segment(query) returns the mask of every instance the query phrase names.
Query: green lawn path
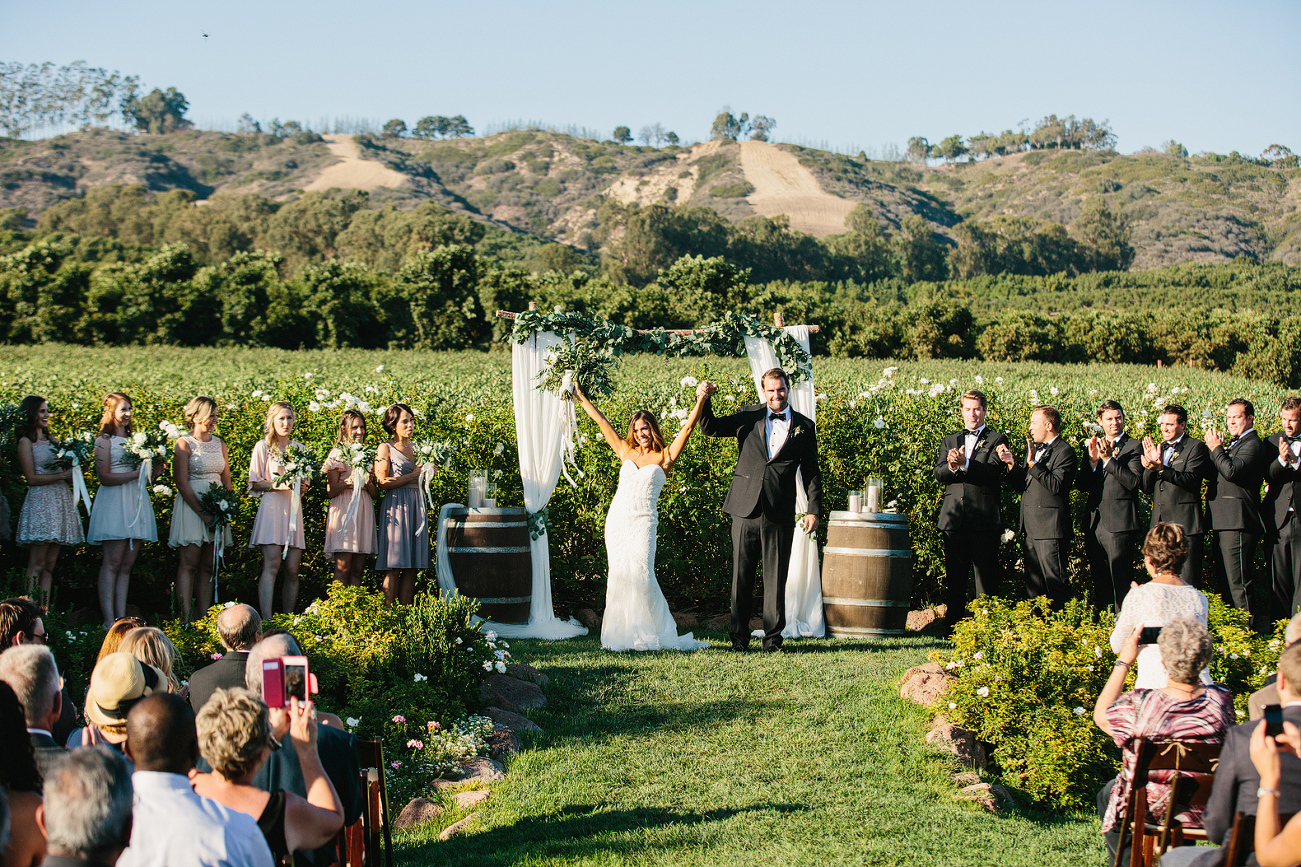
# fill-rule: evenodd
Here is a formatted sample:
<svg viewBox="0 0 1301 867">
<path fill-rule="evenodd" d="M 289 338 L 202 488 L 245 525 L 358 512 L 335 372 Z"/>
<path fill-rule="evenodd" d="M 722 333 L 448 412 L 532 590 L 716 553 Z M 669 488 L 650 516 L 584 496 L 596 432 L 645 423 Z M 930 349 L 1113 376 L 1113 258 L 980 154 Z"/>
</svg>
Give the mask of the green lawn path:
<svg viewBox="0 0 1301 867">
<path fill-rule="evenodd" d="M 731 864 L 1032 865 L 1105 863 L 1096 816 L 1019 811 L 997 816 L 954 797 L 955 760 L 923 742 L 930 715 L 899 697 L 897 678 L 939 644 L 933 638 L 911 637 L 884 641 L 808 640 L 788 643 L 789 653 L 777 656 L 727 654 L 718 635 L 713 648 L 695 653 L 608 653 L 593 636 L 568 642 L 512 641 L 515 658 L 532 663 L 550 677 L 547 707 L 531 714 L 546 732 L 527 736 L 527 751 L 514 759 L 465 834 L 439 843 L 437 833 L 466 813 L 449 811 L 440 822 L 396 835 L 396 859 L 404 865 L 708 865 Z"/>
</svg>

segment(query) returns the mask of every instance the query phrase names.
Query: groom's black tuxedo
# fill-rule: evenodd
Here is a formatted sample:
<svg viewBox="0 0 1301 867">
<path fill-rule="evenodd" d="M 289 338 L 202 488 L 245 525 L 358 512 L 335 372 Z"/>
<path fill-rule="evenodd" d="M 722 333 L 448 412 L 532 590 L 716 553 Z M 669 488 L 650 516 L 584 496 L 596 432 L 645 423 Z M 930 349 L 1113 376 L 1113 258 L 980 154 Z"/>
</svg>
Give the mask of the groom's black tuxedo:
<svg viewBox="0 0 1301 867">
<path fill-rule="evenodd" d="M 733 572 L 731 636 L 734 646 L 748 644 L 751 597 L 758 566 L 762 559 L 764 578 L 764 647 L 779 648 L 785 621 L 785 586 L 795 522 L 797 472 L 801 472 L 808 503 L 808 514 L 821 514 L 821 485 L 815 426 L 811 420 L 789 408 L 790 416 L 787 436 L 770 460 L 765 429 L 769 413 L 767 405 L 747 406 L 725 417 L 714 416 L 711 401 L 705 401 L 699 424 L 703 434 L 713 437 L 735 437 L 738 444 L 738 460 L 723 508 L 733 519 L 734 568 Z"/>
</svg>

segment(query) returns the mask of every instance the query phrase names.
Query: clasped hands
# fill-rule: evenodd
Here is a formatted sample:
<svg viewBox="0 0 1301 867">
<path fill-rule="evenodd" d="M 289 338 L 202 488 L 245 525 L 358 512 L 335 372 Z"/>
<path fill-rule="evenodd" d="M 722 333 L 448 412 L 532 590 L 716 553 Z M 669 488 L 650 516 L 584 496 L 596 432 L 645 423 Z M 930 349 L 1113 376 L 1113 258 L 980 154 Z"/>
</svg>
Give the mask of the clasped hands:
<svg viewBox="0 0 1301 867">
<path fill-rule="evenodd" d="M 1149 436 L 1145 436 L 1142 441 L 1143 449 L 1142 465 L 1148 469 L 1156 469 L 1162 466 L 1161 447 Z"/>
<path fill-rule="evenodd" d="M 1100 437 L 1095 435 L 1087 441 L 1086 446 L 1089 458 L 1092 465 L 1096 467 L 1099 462 L 1105 461 L 1111 458 L 1114 450 L 1114 443 L 1106 438 Z"/>
<path fill-rule="evenodd" d="M 717 392 L 717 385 L 709 381 L 703 381 L 698 384 L 696 392 L 698 400 L 712 397 L 713 394 Z"/>
</svg>

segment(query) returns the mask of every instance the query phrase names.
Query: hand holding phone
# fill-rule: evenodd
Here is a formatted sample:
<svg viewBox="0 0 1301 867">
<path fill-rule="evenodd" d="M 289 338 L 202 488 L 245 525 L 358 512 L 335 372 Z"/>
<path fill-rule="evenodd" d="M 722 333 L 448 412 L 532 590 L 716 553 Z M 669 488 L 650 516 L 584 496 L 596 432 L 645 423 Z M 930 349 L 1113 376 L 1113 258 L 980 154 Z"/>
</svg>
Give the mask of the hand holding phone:
<svg viewBox="0 0 1301 867">
<path fill-rule="evenodd" d="M 300 704 L 308 703 L 309 695 L 318 692 L 315 676 L 310 673 L 307 658 L 303 656 L 287 656 L 279 658 L 264 660 L 262 664 L 263 698 L 269 708 L 287 708 L 291 698 L 297 698 Z"/>
<path fill-rule="evenodd" d="M 1284 733 L 1283 725 L 1282 706 L 1277 704 L 1272 704 L 1264 706 L 1263 713 L 1263 718 L 1265 722 L 1265 733 L 1267 737 L 1277 737 Z"/>
<path fill-rule="evenodd" d="M 1146 626 L 1141 629 L 1138 645 L 1149 645 L 1156 644 L 1162 629 L 1162 626 Z"/>
</svg>

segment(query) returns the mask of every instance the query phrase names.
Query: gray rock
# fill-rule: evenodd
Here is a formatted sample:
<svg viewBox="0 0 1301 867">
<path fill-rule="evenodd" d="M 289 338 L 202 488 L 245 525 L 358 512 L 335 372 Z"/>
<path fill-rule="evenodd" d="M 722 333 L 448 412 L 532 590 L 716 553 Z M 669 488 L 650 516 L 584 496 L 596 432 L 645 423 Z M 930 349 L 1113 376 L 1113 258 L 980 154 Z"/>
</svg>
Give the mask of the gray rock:
<svg viewBox="0 0 1301 867">
<path fill-rule="evenodd" d="M 486 784 L 503 779 L 505 775 L 503 766 L 498 762 L 486 757 L 476 757 L 465 762 L 461 765 L 457 776 L 433 781 L 435 789 L 442 791 L 450 789 L 458 789 L 470 784 L 481 783 Z"/>
<path fill-rule="evenodd" d="M 466 809 L 482 802 L 489 798 L 491 794 L 490 790 L 482 789 L 476 790 L 458 792 L 452 795 L 452 801 L 457 809 Z"/>
<path fill-rule="evenodd" d="M 988 766 L 988 756 L 983 742 L 978 741 L 972 731 L 944 722 L 935 726 L 926 736 L 926 742 L 937 745 L 951 752 L 968 768 L 979 770 L 986 770 Z"/>
<path fill-rule="evenodd" d="M 493 675 L 485 680 L 480 687 L 480 697 L 484 704 L 517 713 L 546 706 L 546 698 L 539 686 L 531 682 L 521 680 L 505 675 Z"/>
<path fill-rule="evenodd" d="M 406 805 L 394 821 L 393 827 L 398 830 L 409 828 L 431 821 L 439 817 L 443 812 L 443 807 L 424 798 L 414 798 Z"/>
<path fill-rule="evenodd" d="M 489 738 L 488 743 L 490 756 L 497 761 L 503 761 L 506 757 L 515 755 L 522 751 L 523 743 L 520 737 L 508 727 L 500 725 L 496 725 L 492 734 Z"/>
<path fill-rule="evenodd" d="M 532 666 L 524 663 L 506 663 L 507 674 L 517 679 L 530 682 L 545 687 L 549 682 L 549 677 L 545 674 Z"/>
<path fill-rule="evenodd" d="M 700 621 L 695 615 L 683 612 L 673 612 L 672 616 L 676 624 L 679 629 L 696 629 L 700 627 Z"/>
<path fill-rule="evenodd" d="M 602 618 L 593 610 L 588 607 L 579 611 L 576 616 L 580 623 L 589 629 L 594 630 L 601 628 Z"/>
<path fill-rule="evenodd" d="M 525 731 L 540 732 L 544 730 L 535 723 L 522 715 L 496 707 L 489 707 L 485 709 L 484 714 L 498 724 L 516 732 Z"/>
<path fill-rule="evenodd" d="M 439 841 L 446 841 L 450 839 L 454 836 L 463 832 L 473 820 L 477 814 L 473 813 L 444 829 L 439 836 Z"/>
<path fill-rule="evenodd" d="M 915 702 L 925 707 L 933 707 L 946 692 L 950 676 L 939 663 L 929 663 L 924 665 L 912 667 L 900 678 L 903 685 L 900 692 L 901 697 Z"/>
<path fill-rule="evenodd" d="M 938 619 L 934 608 L 909 611 L 906 620 L 906 630 L 916 632 L 921 631 L 935 623 Z"/>
</svg>

